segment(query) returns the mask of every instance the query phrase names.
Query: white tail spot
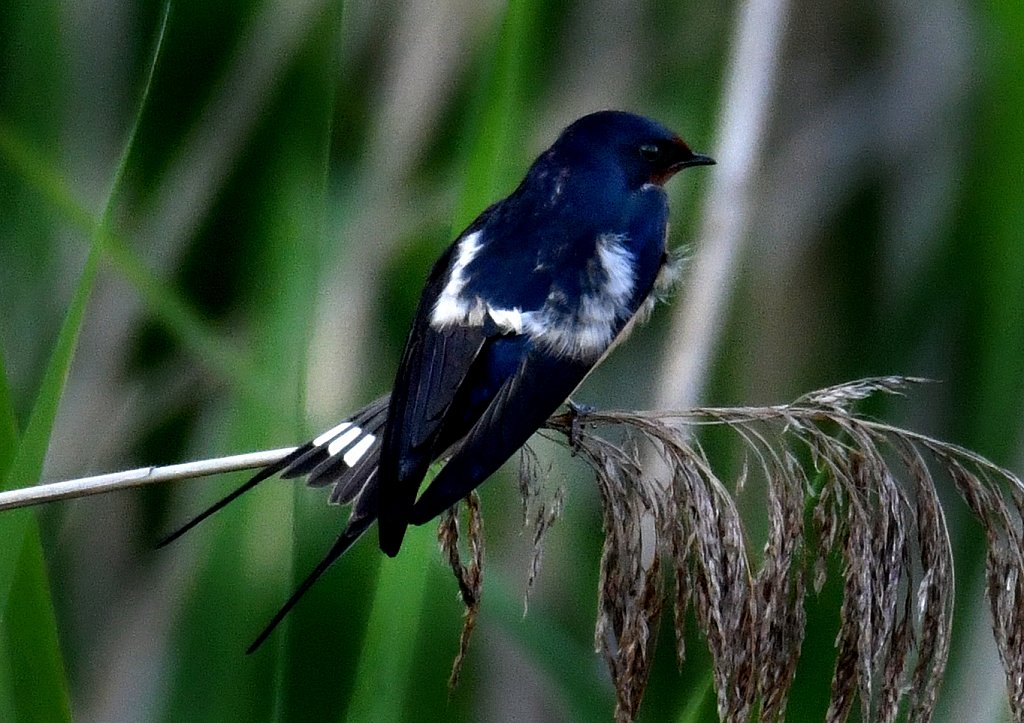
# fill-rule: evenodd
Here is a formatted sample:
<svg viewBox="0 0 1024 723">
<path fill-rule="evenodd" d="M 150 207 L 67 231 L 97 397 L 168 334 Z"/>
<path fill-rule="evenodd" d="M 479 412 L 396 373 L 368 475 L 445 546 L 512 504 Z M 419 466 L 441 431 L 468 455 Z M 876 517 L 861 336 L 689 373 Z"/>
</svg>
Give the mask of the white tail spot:
<svg viewBox="0 0 1024 723">
<path fill-rule="evenodd" d="M 376 439 L 375 435 L 367 434 L 354 446 L 344 455 L 343 460 L 348 467 L 353 467 L 372 446 Z"/>
<path fill-rule="evenodd" d="M 329 455 L 334 456 L 343 450 L 363 433 L 360 427 L 353 427 L 329 444 L 328 449 Z"/>
<path fill-rule="evenodd" d="M 319 447 L 326 443 L 346 429 L 351 426 L 351 422 L 345 421 L 333 428 L 322 434 L 313 440 L 313 445 Z"/>
</svg>

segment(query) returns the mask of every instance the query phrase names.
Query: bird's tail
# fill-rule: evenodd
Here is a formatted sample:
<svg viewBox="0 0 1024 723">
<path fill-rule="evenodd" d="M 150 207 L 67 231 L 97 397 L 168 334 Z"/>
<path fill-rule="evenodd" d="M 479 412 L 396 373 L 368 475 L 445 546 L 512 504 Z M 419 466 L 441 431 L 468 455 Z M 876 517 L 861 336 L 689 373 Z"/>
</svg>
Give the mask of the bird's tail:
<svg viewBox="0 0 1024 723">
<path fill-rule="evenodd" d="M 279 461 L 264 468 L 243 484 L 158 542 L 157 548 L 169 544 L 264 480 L 278 474 L 287 479 L 306 476 L 308 485 L 316 487 L 333 486 L 330 497 L 331 504 L 352 504 L 352 511 L 345 529 L 321 561 L 304 580 L 250 646 L 246 653 L 252 653 L 259 647 L 298 601 L 327 569 L 370 527 L 377 517 L 377 468 L 380 457 L 381 433 L 386 421 L 390 395 L 385 395 L 365 407 L 348 419 L 295 450 Z"/>
<path fill-rule="evenodd" d="M 321 560 L 300 584 L 258 635 L 247 649 L 245 654 L 251 654 L 258 649 L 295 605 L 329 567 L 347 551 L 351 546 L 369 527 L 376 518 L 375 511 L 373 516 L 358 516 L 358 503 L 346 528 Z M 369 490 L 374 498 L 376 491 L 375 486 Z"/>
</svg>

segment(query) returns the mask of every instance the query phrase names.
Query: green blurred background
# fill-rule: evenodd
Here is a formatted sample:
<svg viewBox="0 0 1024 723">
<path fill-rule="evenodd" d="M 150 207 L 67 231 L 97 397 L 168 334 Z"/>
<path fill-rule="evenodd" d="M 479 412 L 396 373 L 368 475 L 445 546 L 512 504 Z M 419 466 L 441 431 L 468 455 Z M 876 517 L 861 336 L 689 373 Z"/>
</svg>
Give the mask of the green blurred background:
<svg viewBox="0 0 1024 723">
<path fill-rule="evenodd" d="M 743 6 L 706 0 L 623 2 L 286 0 L 185 2 L 6 0 L 0 9 L 0 475 L 11 486 L 299 443 L 387 389 L 428 264 L 469 218 L 515 185 L 530 161 L 572 119 L 598 108 L 622 108 L 654 116 L 721 161 L 730 158 L 719 119 L 746 99 L 725 99 Z M 0 514 L 0 720 L 610 720 L 615 694 L 593 643 L 601 523 L 598 494 L 584 468 L 562 452 L 543 450 L 568 493 L 566 515 L 551 533 L 527 618 L 521 611 L 531 545 L 510 473 L 483 487 L 488 550 L 483 607 L 459 688 L 449 695 L 445 686 L 462 619 L 456 589 L 427 528 L 417 529 L 399 559 L 382 561 L 368 538 L 326 576 L 258 655 L 244 657 L 244 648 L 344 523 L 345 511 L 324 505 L 325 493 L 270 481 L 167 550 L 154 551 L 154 540 L 242 480 L 228 476 L 53 505 L 38 512 Z M 727 270 L 731 291 L 699 399 L 713 404 L 781 402 L 810 389 L 872 374 L 904 373 L 941 379 L 900 404 L 870 411 L 973 448 L 1018 471 L 1024 468 L 1024 5 L 1017 0 L 790 1 L 759 3 L 784 26 L 770 82 L 769 111 L 752 174 L 744 245 Z M 1003 682 L 982 593 L 983 536 L 953 493 L 944 492 L 958 567 L 956 637 L 938 716 L 947 721 L 1004 719 Z M 578 399 L 604 407 L 652 405 L 663 385 L 674 316 L 665 308 L 586 384 Z M 687 665 L 677 672 L 665 624 L 641 721 L 713 719 L 706 651 L 692 632 Z M 806 603 L 811 618 L 788 719 L 820 720 L 827 705 L 841 584 L 833 582 Z M 722 165 L 673 180 L 672 245 L 701 244 L 703 197 Z M 747 513 L 755 539 L 761 522 L 753 503 Z"/>
</svg>

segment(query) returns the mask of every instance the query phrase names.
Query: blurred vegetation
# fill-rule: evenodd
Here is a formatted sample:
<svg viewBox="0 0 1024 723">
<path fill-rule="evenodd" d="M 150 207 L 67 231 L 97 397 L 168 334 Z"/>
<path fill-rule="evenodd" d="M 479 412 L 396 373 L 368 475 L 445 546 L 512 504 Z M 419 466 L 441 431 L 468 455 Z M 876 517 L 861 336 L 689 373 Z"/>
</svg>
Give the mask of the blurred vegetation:
<svg viewBox="0 0 1024 723">
<path fill-rule="evenodd" d="M 714 2 L 336 2 L 304 0 L 67 3 L 16 1 L 0 4 L 0 478 L 6 486 L 298 443 L 388 387 L 428 264 L 470 217 L 514 186 L 532 158 L 572 119 L 603 106 L 629 109 L 658 118 L 712 156 L 738 7 Z M 427 528 L 415 530 L 402 557 L 383 561 L 367 539 L 329 573 L 258 655 L 243 657 L 244 647 L 332 538 L 344 515 L 316 491 L 268 482 L 168 550 L 152 550 L 158 536 L 238 482 L 231 478 L 123 493 L 0 516 L 0 720 L 307 720 L 597 720 L 610 718 L 614 694 L 593 642 L 601 526 L 595 486 L 579 464 L 557 453 L 551 483 L 568 485 L 566 518 L 553 529 L 526 619 L 520 606 L 531 549 L 511 477 L 481 488 L 489 544 L 481 617 L 457 691 L 445 688 L 462 618 L 456 588 Z M 896 372 L 942 379 L 901 405 L 870 411 L 976 449 L 1019 472 L 1024 465 L 1024 7 L 1017 1 L 799 2 L 790 3 L 749 237 L 705 399 L 716 404 L 775 401 L 855 377 Z M 950 669 L 939 702 L 943 720 L 1001 720 L 1004 687 L 982 594 L 983 539 L 952 494 L 945 494 L 957 561 L 957 618 Z M 579 399 L 603 407 L 644 407 L 653 398 L 669 315 L 662 312 L 590 378 Z M 665 630 L 640 720 L 705 720 L 714 715 L 706 649 L 695 633 L 681 673 Z M 807 602 L 810 628 L 789 709 L 791 720 L 820 720 L 827 704 L 840 589 L 832 583 Z M 692 242 L 706 175 L 688 173 L 673 182 L 673 246 Z M 757 530 L 759 496 L 751 490 L 746 518 Z"/>
</svg>

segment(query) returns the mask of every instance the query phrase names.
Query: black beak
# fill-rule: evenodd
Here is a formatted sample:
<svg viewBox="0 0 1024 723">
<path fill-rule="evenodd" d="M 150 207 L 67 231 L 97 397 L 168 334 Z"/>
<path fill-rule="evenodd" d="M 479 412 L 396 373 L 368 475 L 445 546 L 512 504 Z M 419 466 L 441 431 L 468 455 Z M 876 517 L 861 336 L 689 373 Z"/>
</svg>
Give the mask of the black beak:
<svg viewBox="0 0 1024 723">
<path fill-rule="evenodd" d="M 691 152 L 689 148 L 681 139 L 677 139 L 673 149 L 675 157 L 674 161 L 663 171 L 652 176 L 652 181 L 659 184 L 663 184 L 680 170 L 694 166 L 715 165 L 715 160 L 708 156 Z"/>
<path fill-rule="evenodd" d="M 696 166 L 715 165 L 716 161 L 710 157 L 705 155 L 693 153 L 688 158 L 684 159 L 677 164 L 678 169 Z"/>
</svg>

